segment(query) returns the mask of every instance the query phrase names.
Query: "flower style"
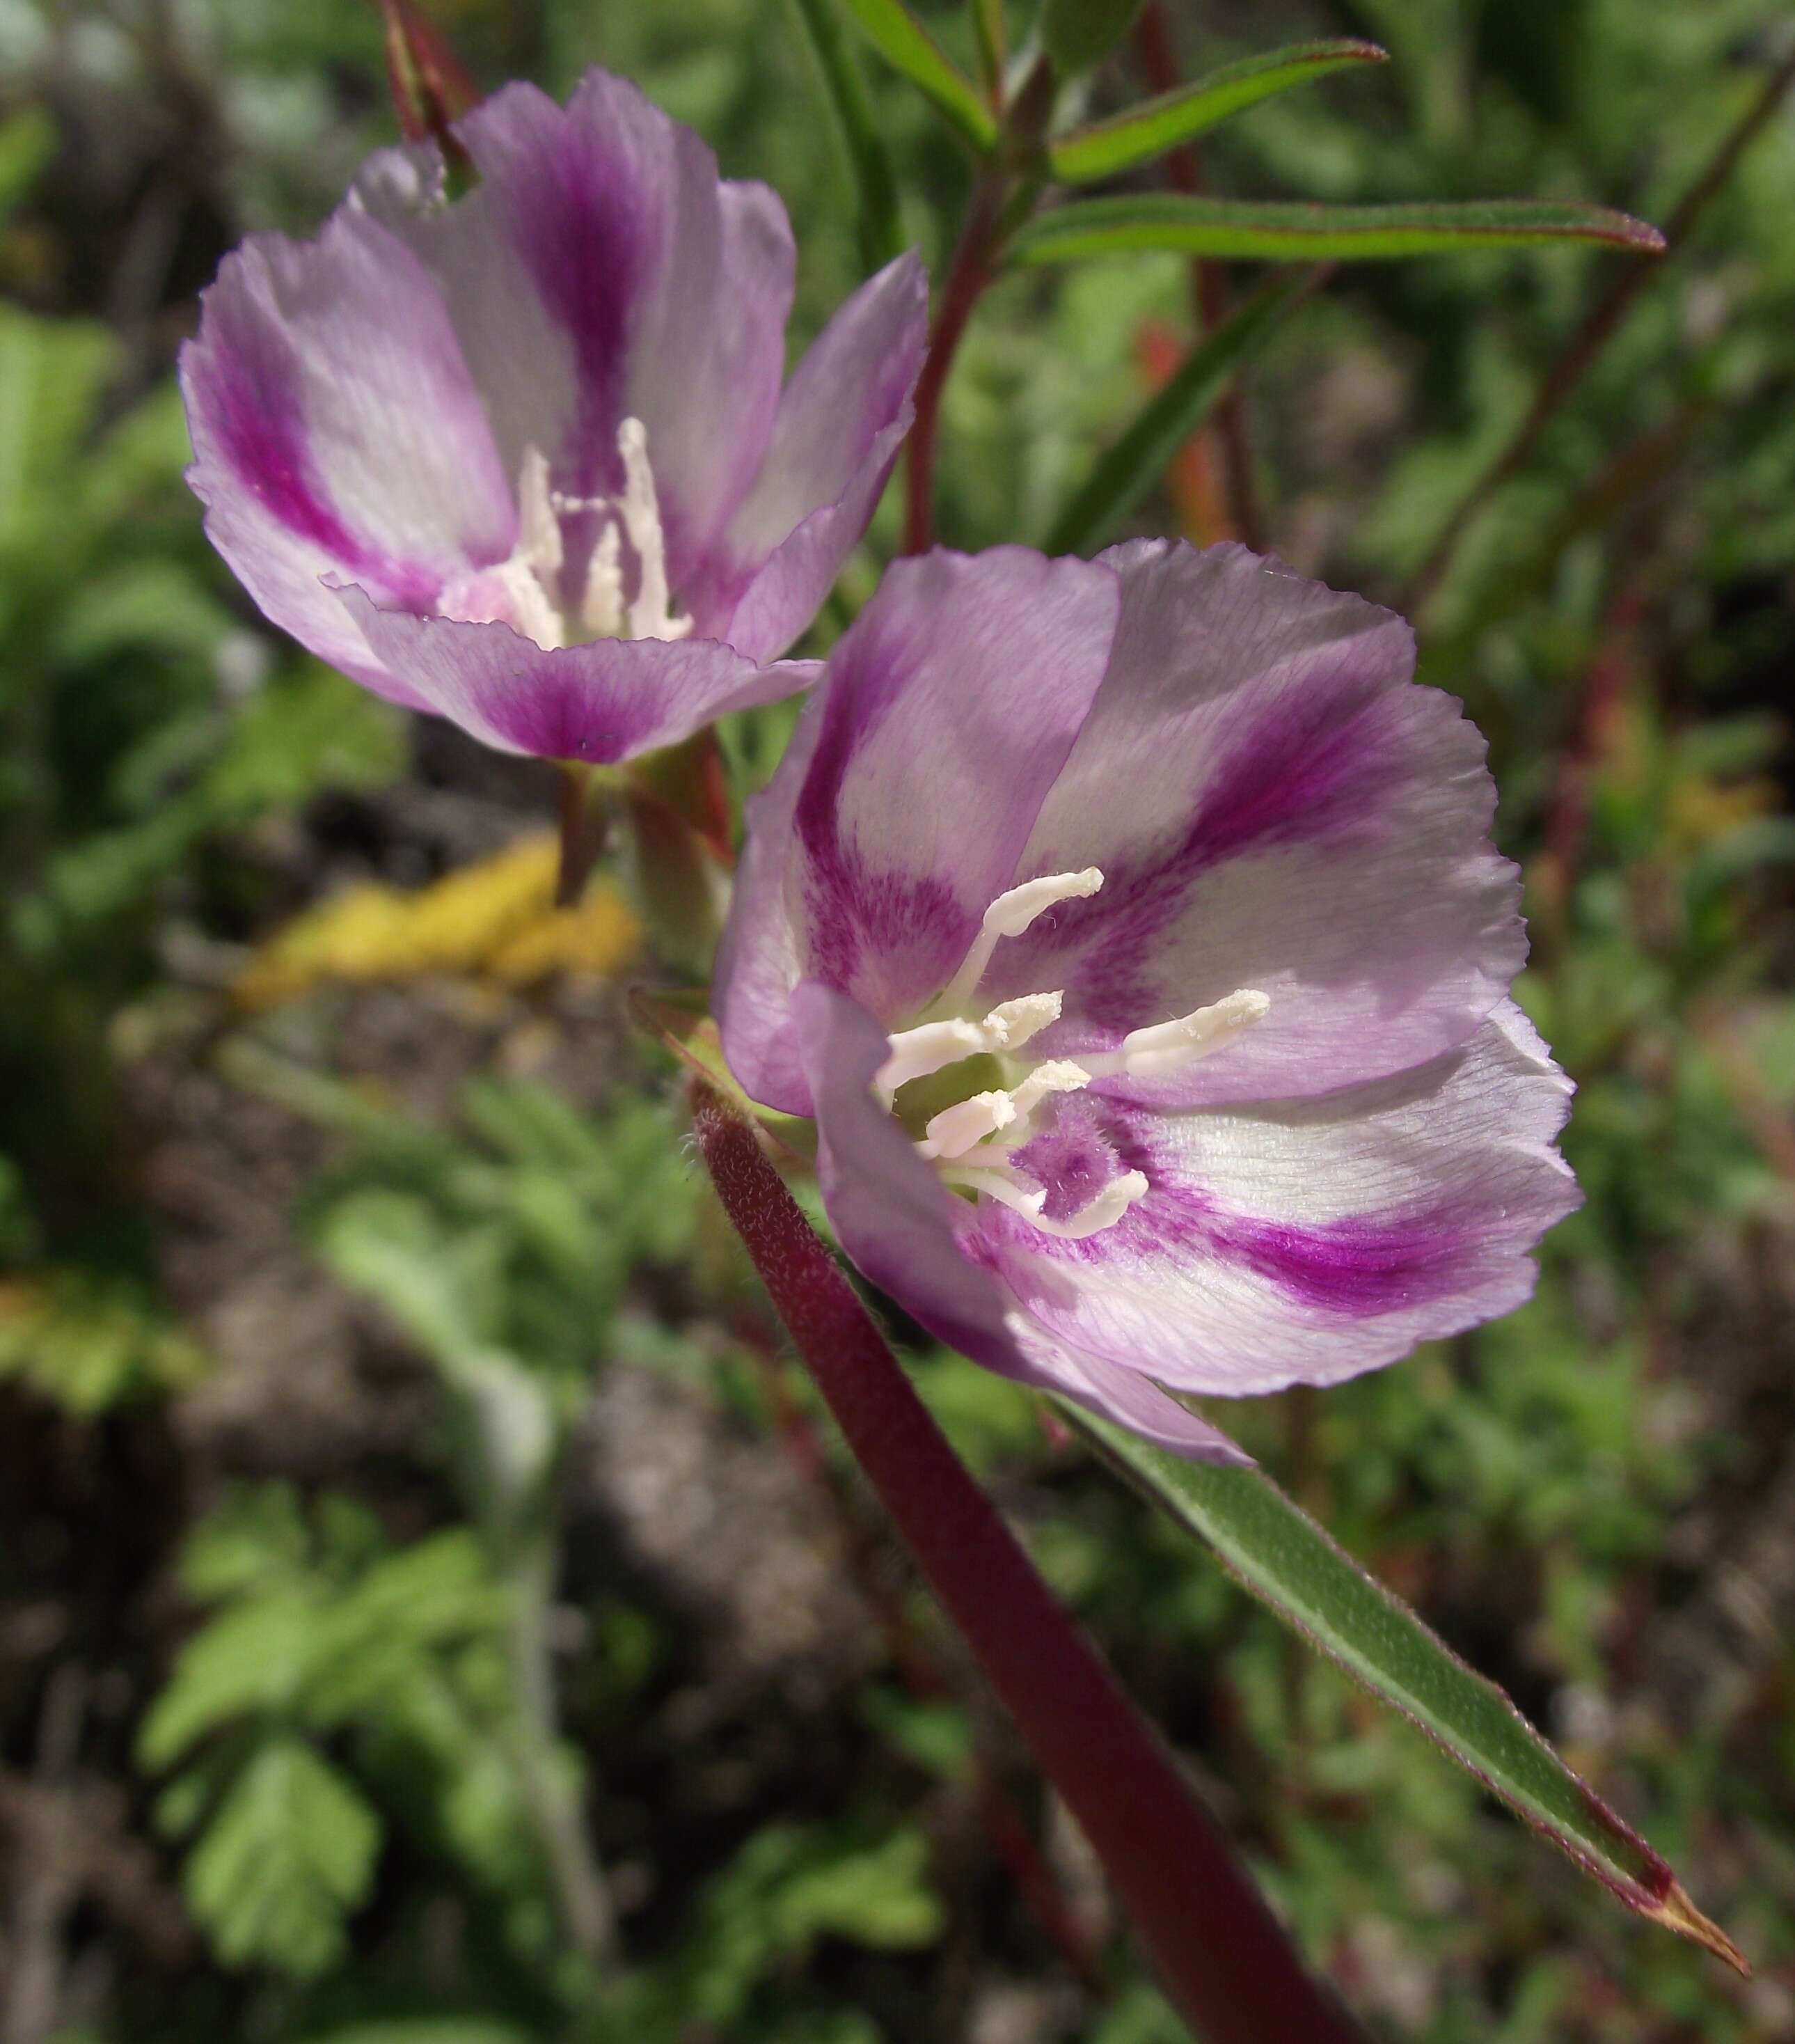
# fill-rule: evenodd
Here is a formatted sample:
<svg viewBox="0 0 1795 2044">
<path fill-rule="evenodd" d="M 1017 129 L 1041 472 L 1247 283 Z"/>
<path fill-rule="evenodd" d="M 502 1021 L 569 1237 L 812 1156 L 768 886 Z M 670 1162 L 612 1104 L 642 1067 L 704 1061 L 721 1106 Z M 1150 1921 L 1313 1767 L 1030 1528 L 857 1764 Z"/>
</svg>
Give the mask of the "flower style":
<svg viewBox="0 0 1795 2044">
<path fill-rule="evenodd" d="M 830 658 L 781 766 L 756 803 L 718 974 L 723 1047 L 754 1100 L 816 1120 L 822 1195 L 844 1248 L 863 1272 L 938 1337 L 1011 1378 L 1060 1391 L 1186 1454 L 1245 1458 L 1170 1392 L 1237 1395 L 1340 1380 L 1517 1305 L 1532 1289 L 1532 1246 L 1578 1198 L 1555 1147 L 1571 1088 L 1507 991 L 1525 953 L 1516 872 L 1490 843 L 1494 797 L 1482 740 L 1452 697 L 1412 682 L 1412 635 L 1398 617 L 1234 548 L 1133 542 L 1086 563 L 1003 548 L 972 559 L 942 552 L 899 564 Z"/>
<path fill-rule="evenodd" d="M 845 303 L 781 391 L 795 255 L 783 206 L 762 184 L 719 180 L 710 149 L 620 79 L 589 71 L 564 111 L 530 85 L 508 86 L 457 125 L 479 181 L 451 203 L 434 147 L 380 152 L 314 243 L 259 234 L 225 261 L 182 364 L 208 534 L 270 619 L 324 659 L 387 698 L 448 717 L 491 746 L 573 761 L 606 763 L 682 740 L 725 711 L 774 699 L 808 683 L 814 667 L 777 659 L 810 621 L 872 514 L 906 428 L 926 332 L 926 278 L 913 255 L 896 261 Z"/>
</svg>

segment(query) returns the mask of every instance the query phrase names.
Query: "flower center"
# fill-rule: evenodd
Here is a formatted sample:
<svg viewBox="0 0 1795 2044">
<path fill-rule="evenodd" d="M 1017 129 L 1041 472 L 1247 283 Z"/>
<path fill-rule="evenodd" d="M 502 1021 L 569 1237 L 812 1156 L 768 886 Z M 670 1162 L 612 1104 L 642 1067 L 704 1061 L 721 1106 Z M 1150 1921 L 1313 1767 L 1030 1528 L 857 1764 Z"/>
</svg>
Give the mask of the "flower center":
<svg viewBox="0 0 1795 2044">
<path fill-rule="evenodd" d="M 439 614 L 467 622 L 506 622 L 548 651 L 577 640 L 611 637 L 677 640 L 693 628 L 690 615 L 673 615 L 667 578 L 665 539 L 643 423 L 631 417 L 621 421 L 616 443 L 626 480 L 619 496 L 572 497 L 550 490 L 547 459 L 533 444 L 524 450 L 519 478 L 519 531 L 512 556 L 494 567 L 478 571 L 445 593 Z M 580 602 L 571 617 L 563 607 L 562 576 L 566 553 L 562 518 L 570 513 L 596 513 L 602 519 L 589 554 Z M 627 540 L 636 567 L 635 594 L 626 600 L 623 548 Z"/>
<path fill-rule="evenodd" d="M 1183 1016 L 1132 1031 L 1114 1050 L 1066 1058 L 1025 1059 L 1016 1054 L 1061 1016 L 1064 993 L 1057 990 L 1011 998 L 972 1020 L 977 989 L 1001 940 L 1022 935 L 1049 908 L 1096 894 L 1104 884 L 1101 870 L 1091 866 L 1077 872 L 1045 876 L 1005 891 L 985 910 L 979 933 L 953 979 L 915 1025 L 889 1036 L 889 1055 L 874 1082 L 881 1100 L 911 1127 L 919 1155 L 935 1163 L 945 1183 L 1011 1207 L 1042 1234 L 1064 1239 L 1083 1239 L 1114 1224 L 1149 1189 L 1149 1179 L 1137 1169 L 1119 1172 L 1070 1214 L 1048 1215 L 1049 1189 L 1032 1178 L 1016 1154 L 1039 1132 L 1036 1120 L 1057 1097 L 1082 1091 L 1100 1078 L 1164 1078 L 1217 1050 L 1268 1012 L 1268 997 L 1244 989 Z M 972 1089 L 994 1076 L 1005 1084 Z"/>
</svg>

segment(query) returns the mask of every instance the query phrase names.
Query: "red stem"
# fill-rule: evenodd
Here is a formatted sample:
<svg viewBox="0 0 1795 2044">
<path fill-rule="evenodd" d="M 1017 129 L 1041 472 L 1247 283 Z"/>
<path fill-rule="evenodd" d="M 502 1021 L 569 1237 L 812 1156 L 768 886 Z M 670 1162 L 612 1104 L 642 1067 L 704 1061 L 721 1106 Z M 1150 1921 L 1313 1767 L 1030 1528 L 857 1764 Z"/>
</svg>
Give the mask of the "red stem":
<svg viewBox="0 0 1795 2044">
<path fill-rule="evenodd" d="M 952 1688 L 880 1573 L 876 1554 L 857 1519 L 806 1416 L 787 1387 L 782 1361 L 761 1325 L 744 1316 L 736 1329 L 751 1353 L 773 1408 L 777 1434 L 792 1462 L 815 1490 L 836 1523 L 847 1562 L 861 1597 L 875 1615 L 889 1654 L 911 1695 L 924 1704 L 951 1698 Z M 972 1789 L 991 1846 L 1004 1864 L 1037 1921 L 1095 2000 L 1104 1998 L 1104 1984 L 1096 1963 L 1093 1942 L 1034 1843 L 1025 1821 L 1002 1785 L 991 1757 L 976 1745 L 971 1758 Z"/>
<path fill-rule="evenodd" d="M 1213 432 L 1220 451 L 1229 516 L 1237 537 L 1256 552 L 1264 551 L 1264 528 L 1253 483 L 1243 399 L 1237 380 L 1223 393 L 1214 409 Z M 1136 24 L 1137 50 L 1151 90 L 1156 95 L 1176 90 L 1180 83 L 1179 67 L 1161 0 L 1147 0 Z M 1200 332 L 1207 334 L 1222 323 L 1228 311 L 1227 282 L 1219 262 L 1197 257 L 1191 271 L 1193 305 Z M 1202 189 L 1200 162 L 1195 148 L 1185 143 L 1167 152 L 1167 182 L 1177 191 L 1195 194 Z"/>
<path fill-rule="evenodd" d="M 926 1411 L 864 1306 L 767 1159 L 754 1132 L 712 1087 L 700 1080 L 691 1087 L 696 1136 L 721 1201 L 869 1482 L 1042 1767 L 1081 1826 L 1136 1922 L 1173 1996 L 1210 2044 L 1363 2044 L 1362 2035 L 1329 1992 L 1307 1974 L 1282 1927 L 1191 1794 L 1169 1751 L 1128 1698 L 1087 1636 L 1066 1612 Z"/>
<path fill-rule="evenodd" d="M 914 421 L 906 444 L 906 517 L 903 550 L 907 555 L 926 551 L 933 543 L 933 477 L 940 404 L 948 374 L 972 312 L 991 280 L 1002 203 L 1001 181 L 995 171 L 982 171 L 945 280 L 925 361 L 915 388 Z"/>
</svg>

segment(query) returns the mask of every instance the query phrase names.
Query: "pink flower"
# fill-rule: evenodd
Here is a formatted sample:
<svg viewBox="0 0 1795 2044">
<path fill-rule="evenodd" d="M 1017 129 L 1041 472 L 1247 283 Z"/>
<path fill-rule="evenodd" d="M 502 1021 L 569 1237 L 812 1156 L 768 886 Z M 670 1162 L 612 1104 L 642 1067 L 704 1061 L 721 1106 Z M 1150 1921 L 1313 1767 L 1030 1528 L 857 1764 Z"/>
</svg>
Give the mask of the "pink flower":
<svg viewBox="0 0 1795 2044">
<path fill-rule="evenodd" d="M 776 660 L 809 623 L 871 516 L 905 430 L 926 336 L 926 279 L 915 256 L 900 258 L 845 304 L 781 391 L 794 251 L 783 206 L 764 185 L 719 180 L 711 151 L 618 78 L 589 72 L 565 111 L 527 84 L 506 87 L 458 124 L 479 182 L 451 204 L 434 148 L 378 153 L 315 243 L 257 235 L 224 263 L 182 372 L 209 535 L 270 618 L 326 660 L 389 699 L 448 717 L 492 746 L 572 760 L 606 763 L 681 740 L 724 712 L 792 693 L 813 670 Z"/>
<path fill-rule="evenodd" d="M 1233 548 L 1139 542 L 1084 563 L 1009 549 L 900 563 L 830 658 L 782 766 L 757 803 L 717 979 L 725 1054 L 753 1098 L 817 1122 L 821 1190 L 842 1246 L 863 1272 L 938 1337 L 1012 1378 L 1061 1390 L 1183 1452 L 1227 1461 L 1240 1451 L 1170 1392 L 1236 1395 L 1339 1381 L 1518 1305 L 1535 1282 L 1530 1248 L 1578 1197 L 1555 1144 L 1571 1089 L 1507 991 L 1525 953 L 1516 872 L 1489 841 L 1494 797 L 1481 739 L 1452 698 L 1412 682 L 1412 636 L 1399 618 Z"/>
</svg>

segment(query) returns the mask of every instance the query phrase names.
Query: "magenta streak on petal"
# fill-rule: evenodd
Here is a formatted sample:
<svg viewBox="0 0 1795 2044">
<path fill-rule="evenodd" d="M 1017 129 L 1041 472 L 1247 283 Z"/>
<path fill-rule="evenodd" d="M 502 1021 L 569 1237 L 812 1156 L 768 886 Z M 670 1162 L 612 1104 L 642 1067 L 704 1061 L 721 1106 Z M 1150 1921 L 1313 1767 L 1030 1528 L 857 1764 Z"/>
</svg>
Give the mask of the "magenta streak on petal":
<svg viewBox="0 0 1795 2044">
<path fill-rule="evenodd" d="M 242 482 L 282 524 L 340 563 L 352 576 L 391 602 L 422 614 L 433 610 L 441 588 L 440 578 L 421 564 L 398 560 L 355 535 L 328 500 L 309 459 L 304 421 L 291 365 L 268 359 L 264 336 L 252 330 L 236 334 L 228 351 L 220 348 L 202 360 L 199 373 L 209 378 L 223 453 Z"/>
<path fill-rule="evenodd" d="M 1404 765 L 1384 713 L 1401 701 L 1388 692 L 1367 693 L 1363 678 L 1349 669 L 1332 683 L 1317 679 L 1291 693 L 1250 724 L 1210 775 L 1182 837 L 1128 866 L 1105 864 L 1106 885 L 1097 896 L 1064 904 L 1041 924 L 1040 943 L 1062 955 L 1077 950 L 1087 932 L 1091 941 L 1077 972 L 1076 996 L 1081 1016 L 1100 1027 L 1123 1032 L 1141 1025 L 1152 982 L 1148 965 L 1152 943 L 1183 909 L 1191 883 L 1202 871 L 1227 859 L 1277 845 L 1313 840 L 1374 820 L 1387 799 L 1391 778 Z M 1024 952 L 1026 936 L 1011 955 L 1022 978 L 1035 969 Z M 1039 972 L 1050 977 L 1055 967 L 1043 962 Z"/>
<path fill-rule="evenodd" d="M 980 1209 L 976 1226 L 992 1245 L 1036 1253 L 1053 1260 L 1090 1263 L 1210 1258 L 1241 1265 L 1302 1306 L 1342 1319 L 1370 1318 L 1452 1296 L 1464 1289 L 1467 1269 L 1490 1235 L 1488 1217 L 1451 1207 L 1393 1212 L 1316 1224 L 1291 1223 L 1226 1211 L 1196 1186 L 1173 1178 L 1159 1164 L 1139 1123 L 1107 1112 L 1100 1100 L 1087 1095 L 1063 1101 L 1053 1126 L 1013 1154 L 1018 1167 L 1049 1190 L 1048 1217 L 1061 1220 L 1091 1201 L 1110 1180 L 1128 1170 L 1141 1170 L 1149 1179 L 1149 1192 L 1110 1228 L 1077 1241 L 1045 1237 L 1014 1212 L 987 1204 Z"/>
<path fill-rule="evenodd" d="M 540 139 L 528 177 L 514 169 L 508 192 L 520 248 L 545 305 L 567 333 L 574 349 L 581 398 L 570 441 L 557 467 L 556 485 L 579 494 L 616 494 L 624 481 L 616 446 L 632 317 L 665 237 L 662 200 L 635 166 L 585 124 L 558 115 L 551 133 Z"/>
<path fill-rule="evenodd" d="M 942 978 L 966 950 L 976 927 L 945 882 L 929 876 L 873 870 L 841 832 L 841 795 L 852 759 L 895 705 L 918 657 L 898 644 L 883 620 L 865 620 L 856 628 L 857 644 L 838 649 L 818 743 L 794 812 L 794 826 L 807 859 L 804 884 L 809 937 L 805 973 L 839 991 L 850 993 L 876 1015 L 888 1012 L 888 989 L 907 989 L 937 963 Z"/>
<path fill-rule="evenodd" d="M 1466 1216 L 1436 1212 L 1347 1219 L 1315 1226 L 1296 1226 L 1241 1215 L 1213 1214 L 1208 1224 L 1212 1253 L 1243 1263 L 1301 1304 L 1346 1318 L 1368 1317 L 1448 1297 L 1464 1289 L 1467 1265 L 1488 1235 Z"/>
</svg>

